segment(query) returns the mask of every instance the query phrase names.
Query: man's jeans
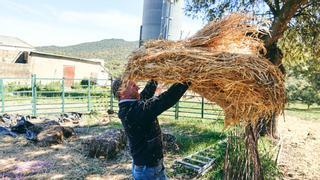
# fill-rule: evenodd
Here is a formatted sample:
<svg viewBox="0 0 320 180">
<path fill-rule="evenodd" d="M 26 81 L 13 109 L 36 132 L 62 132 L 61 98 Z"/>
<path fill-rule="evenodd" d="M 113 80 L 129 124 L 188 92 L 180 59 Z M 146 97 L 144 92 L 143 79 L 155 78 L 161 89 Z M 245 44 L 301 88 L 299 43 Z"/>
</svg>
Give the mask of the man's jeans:
<svg viewBox="0 0 320 180">
<path fill-rule="evenodd" d="M 141 166 L 137 166 L 133 164 L 132 165 L 132 174 L 134 178 L 134 180 L 167 180 L 167 178 L 165 174 L 165 169 L 163 164 L 159 165 L 160 166 L 151 167 Z"/>
</svg>

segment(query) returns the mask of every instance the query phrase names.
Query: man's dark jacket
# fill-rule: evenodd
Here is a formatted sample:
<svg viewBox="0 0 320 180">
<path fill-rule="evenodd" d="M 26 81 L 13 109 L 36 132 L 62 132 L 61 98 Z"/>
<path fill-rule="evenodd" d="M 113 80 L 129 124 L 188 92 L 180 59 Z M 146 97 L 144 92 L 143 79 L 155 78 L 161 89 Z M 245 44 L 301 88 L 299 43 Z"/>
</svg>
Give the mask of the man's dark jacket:
<svg viewBox="0 0 320 180">
<path fill-rule="evenodd" d="M 118 115 L 121 120 L 124 127 L 126 133 L 129 139 L 129 143 L 130 149 L 134 164 L 140 166 L 157 166 L 159 162 L 163 157 L 162 137 L 160 128 L 157 116 L 171 107 L 178 102 L 188 88 L 188 85 L 178 83 L 173 85 L 165 92 L 156 97 L 153 97 L 157 86 L 157 83 L 153 81 L 149 81 L 144 89 L 140 94 L 140 100 L 132 101 L 125 101 L 119 103 L 119 113 Z"/>
</svg>

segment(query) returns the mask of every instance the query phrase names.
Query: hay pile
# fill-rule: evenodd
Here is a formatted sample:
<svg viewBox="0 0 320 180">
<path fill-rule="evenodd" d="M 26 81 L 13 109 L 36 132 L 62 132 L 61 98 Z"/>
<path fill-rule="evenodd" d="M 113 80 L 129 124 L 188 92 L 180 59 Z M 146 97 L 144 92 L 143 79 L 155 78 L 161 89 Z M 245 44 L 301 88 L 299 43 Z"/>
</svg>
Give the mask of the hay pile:
<svg viewBox="0 0 320 180">
<path fill-rule="evenodd" d="M 256 25 L 250 24 L 249 17 L 239 14 L 234 14 L 216 22 L 211 22 L 198 32 L 192 37 L 183 41 L 174 41 L 158 40 L 146 42 L 143 46 L 130 55 L 124 76 L 124 80 L 146 80 L 153 79 L 159 82 L 167 84 L 190 81 L 192 82 L 190 89 L 222 107 L 225 114 L 225 126 L 241 122 L 255 123 L 261 117 L 271 116 L 274 111 L 278 116 L 283 110 L 285 101 L 284 78 L 279 69 L 260 55 L 266 52 L 262 42 L 256 37 L 259 32 Z"/>
<path fill-rule="evenodd" d="M 102 134 L 98 136 L 93 137 L 89 139 L 87 139 L 82 142 L 83 146 L 83 150 L 86 155 L 86 156 L 94 158 L 104 157 L 106 159 L 111 159 L 115 157 L 121 151 L 126 147 L 127 139 L 125 133 L 122 129 L 108 129 Z"/>
</svg>

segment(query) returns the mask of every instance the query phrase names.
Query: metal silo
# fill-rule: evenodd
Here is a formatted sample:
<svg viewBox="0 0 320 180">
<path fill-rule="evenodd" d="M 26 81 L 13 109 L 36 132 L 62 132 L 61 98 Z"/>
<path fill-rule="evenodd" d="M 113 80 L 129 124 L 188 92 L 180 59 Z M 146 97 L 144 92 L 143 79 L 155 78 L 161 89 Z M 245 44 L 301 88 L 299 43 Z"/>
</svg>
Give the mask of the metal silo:
<svg viewBox="0 0 320 180">
<path fill-rule="evenodd" d="M 172 40 L 179 40 L 181 37 L 181 23 L 183 14 L 184 0 L 163 0 L 162 19 L 161 26 L 161 30 L 162 38 Z"/>
<path fill-rule="evenodd" d="M 160 38 L 161 24 L 162 8 L 163 4 L 163 0 L 144 0 L 143 15 L 142 25 L 141 30 L 141 35 L 140 40 L 144 41 L 147 40 L 152 39 L 156 39 Z"/>
<path fill-rule="evenodd" d="M 181 29 L 181 18 L 183 15 L 183 10 L 184 0 L 144 0 L 143 15 L 142 25 L 140 29 L 140 43 L 146 40 L 164 38 L 162 39 L 166 39 L 175 40 L 180 39 Z"/>
</svg>

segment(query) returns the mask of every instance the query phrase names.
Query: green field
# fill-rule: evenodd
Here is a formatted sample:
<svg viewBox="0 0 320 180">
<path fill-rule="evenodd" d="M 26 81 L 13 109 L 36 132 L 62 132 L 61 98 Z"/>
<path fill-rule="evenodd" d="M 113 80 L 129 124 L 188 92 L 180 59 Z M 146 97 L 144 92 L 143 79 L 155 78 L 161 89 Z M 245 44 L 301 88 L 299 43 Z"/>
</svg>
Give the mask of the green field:
<svg viewBox="0 0 320 180">
<path fill-rule="evenodd" d="M 320 106 L 312 105 L 309 109 L 307 108 L 308 106 L 304 104 L 299 103 L 295 103 L 293 104 L 289 104 L 291 105 L 287 106 L 285 113 L 290 116 L 295 116 L 301 119 L 306 120 L 319 120 L 320 122 Z"/>
</svg>

